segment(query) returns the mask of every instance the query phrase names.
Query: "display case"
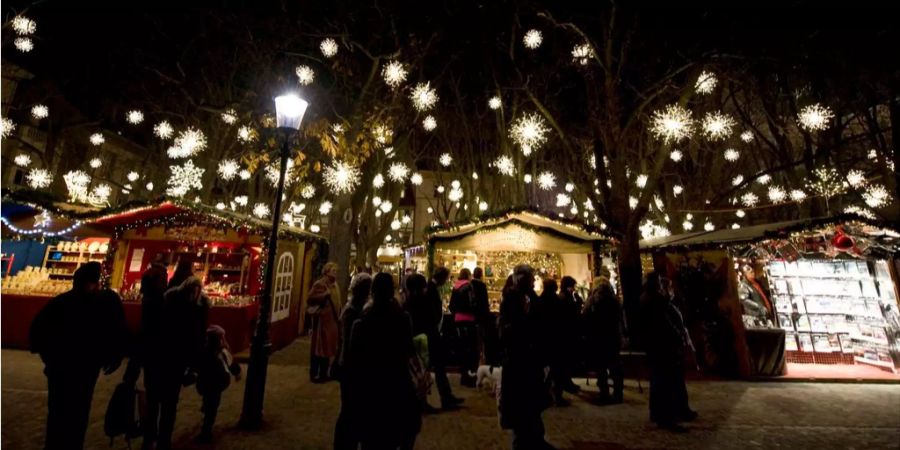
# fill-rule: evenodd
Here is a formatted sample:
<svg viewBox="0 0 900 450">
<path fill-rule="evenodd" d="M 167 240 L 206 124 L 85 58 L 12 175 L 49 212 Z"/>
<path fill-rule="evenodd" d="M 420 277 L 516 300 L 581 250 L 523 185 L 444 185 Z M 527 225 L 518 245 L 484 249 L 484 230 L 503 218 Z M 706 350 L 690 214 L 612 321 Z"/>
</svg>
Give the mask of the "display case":
<svg viewBox="0 0 900 450">
<path fill-rule="evenodd" d="M 786 346 L 788 362 L 843 364 L 858 363 L 881 367 L 893 371 L 897 369 L 896 353 L 899 347 L 900 324 L 894 324 L 889 316 L 898 306 L 886 261 L 847 259 L 805 259 L 796 261 L 773 260 L 768 263 L 767 272 L 779 326 L 786 331 Z"/>
</svg>

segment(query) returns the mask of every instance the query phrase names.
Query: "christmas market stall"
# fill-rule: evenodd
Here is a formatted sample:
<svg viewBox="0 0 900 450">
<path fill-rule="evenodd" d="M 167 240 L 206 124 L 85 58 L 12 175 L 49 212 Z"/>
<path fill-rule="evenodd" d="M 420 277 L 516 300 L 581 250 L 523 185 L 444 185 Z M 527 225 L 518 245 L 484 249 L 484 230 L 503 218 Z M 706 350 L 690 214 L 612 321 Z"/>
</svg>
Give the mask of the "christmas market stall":
<svg viewBox="0 0 900 450">
<path fill-rule="evenodd" d="M 66 215 L 80 225 L 78 232 L 51 241 L 41 266 L 27 266 L 3 281 L 3 346 L 23 348 L 22 336 L 27 336 L 27 329 L 34 315 L 54 294 L 68 289 L 74 268 L 86 261 L 101 261 L 104 265 L 105 282 L 122 296 L 130 328 L 136 331 L 140 320 L 140 283 L 142 274 L 153 261 L 166 265 L 170 278 L 178 265 L 189 265 L 204 284 L 204 291 L 211 301 L 209 323 L 225 327 L 229 344 L 235 353 L 248 349 L 255 325 L 266 249 L 265 244 L 268 226 L 264 221 L 198 204 L 181 203 L 173 199 L 164 198 L 152 203 L 130 204 L 114 210 L 106 209 Z M 274 283 L 271 340 L 275 349 L 287 345 L 298 335 L 302 321 L 302 296 L 311 284 L 312 267 L 325 245 L 319 237 L 287 225 L 279 234 L 277 263 Z M 28 306 L 19 312 L 8 301 L 8 296 Z M 8 328 L 8 319 L 16 324 Z"/>
<path fill-rule="evenodd" d="M 503 285 L 517 264 L 528 263 L 537 270 L 539 285 L 541 278 L 549 277 L 559 279 L 564 276 L 572 276 L 582 289 L 586 289 L 600 265 L 614 266 L 612 259 L 603 257 L 604 250 L 608 248 L 609 238 L 600 233 L 599 229 L 577 222 L 550 218 L 539 213 L 527 210 L 517 210 L 495 215 L 482 217 L 472 222 L 440 226 L 428 230 L 426 248 L 414 247 L 406 249 L 407 266 L 416 266 L 416 259 L 424 253 L 426 269 L 430 273 L 433 267 L 443 266 L 448 268 L 455 277 L 462 268 L 473 269 L 480 266 L 484 271 L 484 280 L 488 287 L 492 310 L 498 312 Z"/>
<path fill-rule="evenodd" d="M 897 288 L 900 242 L 900 233 L 889 225 L 851 215 L 790 221 L 648 239 L 641 243 L 649 264 L 667 274 L 676 286 L 676 301 L 681 308 L 695 348 L 698 365 L 708 372 L 726 376 L 780 376 L 804 378 L 863 379 L 900 379 L 900 319 Z"/>
</svg>

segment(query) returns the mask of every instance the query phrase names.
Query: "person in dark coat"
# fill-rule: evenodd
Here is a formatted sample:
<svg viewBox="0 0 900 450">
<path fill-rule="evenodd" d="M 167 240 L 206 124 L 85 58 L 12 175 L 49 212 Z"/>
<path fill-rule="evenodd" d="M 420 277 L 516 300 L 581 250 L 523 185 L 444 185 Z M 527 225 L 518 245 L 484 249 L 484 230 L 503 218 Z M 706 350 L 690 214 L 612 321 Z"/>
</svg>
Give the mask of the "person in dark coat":
<svg viewBox="0 0 900 450">
<path fill-rule="evenodd" d="M 646 277 L 641 302 L 645 309 L 648 359 L 651 367 L 650 392 L 650 419 L 662 428 L 678 432 L 686 431 L 678 422 L 694 420 L 698 414 L 689 408 L 685 379 L 684 353 L 691 344 L 680 313 L 672 302 L 671 282 L 656 272 L 652 272 Z"/>
<path fill-rule="evenodd" d="M 160 410 L 161 376 L 167 357 L 163 339 L 164 333 L 165 302 L 164 298 L 167 284 L 167 268 L 159 262 L 155 262 L 142 274 L 140 291 L 142 295 L 141 320 L 137 344 L 128 365 L 124 380 L 132 385 L 136 383 L 142 369 L 144 373 L 144 386 L 146 394 L 146 419 L 143 425 L 143 448 L 152 449 L 156 439 L 158 420 Z"/>
<path fill-rule="evenodd" d="M 201 410 L 203 414 L 201 432 L 196 441 L 200 443 L 211 443 L 213 439 L 213 430 L 221 400 L 222 393 L 230 384 L 232 377 L 240 381 L 241 373 L 241 367 L 234 359 L 230 352 L 225 335 L 225 330 L 217 325 L 212 325 L 206 331 L 206 344 L 197 364 L 197 390 L 202 398 Z"/>
<path fill-rule="evenodd" d="M 620 353 L 622 340 L 622 326 L 623 320 L 622 309 L 613 289 L 608 276 L 600 275 L 594 281 L 592 292 L 585 306 L 583 315 L 589 366 L 596 372 L 601 403 L 622 403 L 624 386 L 623 379 L 623 371 Z M 608 378 L 613 378 L 613 394 L 610 398 Z"/>
<path fill-rule="evenodd" d="M 572 376 L 579 364 L 579 355 L 582 348 L 581 317 L 584 301 L 576 291 L 577 283 L 572 276 L 564 276 L 561 281 L 560 285 L 559 302 L 556 325 L 558 344 L 556 348 L 559 358 L 557 381 L 560 389 L 574 394 L 581 390 L 572 380 Z M 560 391 L 559 399 L 562 396 Z"/>
<path fill-rule="evenodd" d="M 544 440 L 544 426 L 540 414 L 551 404 L 545 375 L 546 357 L 543 342 L 546 336 L 542 329 L 542 321 L 532 308 L 537 297 L 533 289 L 534 271 L 530 266 L 523 264 L 514 269 L 514 286 L 504 290 L 499 319 L 500 342 L 503 352 L 503 370 L 501 374 L 500 396 L 498 400 L 498 409 L 501 427 L 512 430 L 512 449 L 549 449 L 554 448 Z"/>
<path fill-rule="evenodd" d="M 168 283 L 167 288 L 172 289 L 170 288 L 179 287 L 186 280 L 194 275 L 193 270 L 193 262 L 187 259 L 181 259 L 177 264 L 174 273 Z"/>
<path fill-rule="evenodd" d="M 477 371 L 480 358 L 478 347 L 476 299 L 474 290 L 471 284 L 471 272 L 466 268 L 462 268 L 454 285 L 450 300 L 449 309 L 452 315 L 458 339 L 457 341 L 460 358 L 460 382 L 462 386 L 475 387 L 476 379 L 473 374 Z"/>
<path fill-rule="evenodd" d="M 202 284 L 199 278 L 191 276 L 179 286 L 167 290 L 164 297 L 163 332 L 159 340 L 160 350 L 165 356 L 159 366 L 159 372 L 155 383 L 158 387 L 160 410 L 158 418 L 149 417 L 150 423 L 157 422 L 156 449 L 171 449 L 171 441 L 182 384 L 192 377 L 204 347 L 208 320 L 209 301 L 202 291 Z"/>
<path fill-rule="evenodd" d="M 41 310 L 32 323 L 30 330 L 30 343 L 31 351 L 39 354 L 44 363 L 48 386 L 48 410 L 45 449 L 81 449 L 84 443 L 94 389 L 101 369 L 107 376 L 116 370 L 125 354 L 130 339 L 120 298 L 114 291 L 100 289 L 101 264 L 90 262 L 79 267 L 74 273 L 72 289 L 54 298 Z"/>
<path fill-rule="evenodd" d="M 372 285 L 372 299 L 352 328 L 350 342 L 345 362 L 349 380 L 356 425 L 362 449 L 412 449 L 421 426 L 421 414 L 419 402 L 409 370 L 410 359 L 415 353 L 413 345 L 410 319 L 394 298 L 394 282 L 391 274 L 379 273 L 374 278 Z"/>
<path fill-rule="evenodd" d="M 563 392 L 573 390 L 572 386 L 574 386 L 568 373 L 566 352 L 562 348 L 573 344 L 563 341 L 567 332 L 563 330 L 563 304 L 557 292 L 558 286 L 555 280 L 548 278 L 543 281 L 543 289 L 540 295 L 534 303 L 533 311 L 545 337 L 542 341 L 543 348 L 542 352 L 547 355 L 549 364 L 555 402 L 557 406 L 567 406 L 571 403 L 563 397 Z"/>
<path fill-rule="evenodd" d="M 500 365 L 497 334 L 496 327 L 496 319 L 490 310 L 490 301 L 486 284 L 482 281 L 484 270 L 480 267 L 476 267 L 473 271 L 473 278 L 470 283 L 474 292 L 476 322 L 478 327 L 479 347 L 484 356 L 485 363 L 491 365 L 498 366 Z"/>
<path fill-rule="evenodd" d="M 351 395 L 351 382 L 346 374 L 347 357 L 353 325 L 361 315 L 366 304 L 370 298 L 372 278 L 368 273 L 360 272 L 351 280 L 349 301 L 345 306 L 340 318 L 341 328 L 340 344 L 335 365 L 336 371 L 340 385 L 341 407 L 335 428 L 334 443 L 334 450 L 356 449 L 359 444 L 357 417 L 355 413 L 354 400 Z"/>
<path fill-rule="evenodd" d="M 433 278 L 428 281 L 426 291 L 423 295 L 412 293 L 405 306 L 412 320 L 413 336 L 424 333 L 427 337 L 430 363 L 441 400 L 442 408 L 447 410 L 456 409 L 463 400 L 454 396 L 446 373 L 446 354 L 439 330 L 440 323 L 443 317 L 443 306 L 440 295 L 440 289 L 449 279 L 449 270 L 444 267 L 439 267 L 434 270 Z"/>
</svg>

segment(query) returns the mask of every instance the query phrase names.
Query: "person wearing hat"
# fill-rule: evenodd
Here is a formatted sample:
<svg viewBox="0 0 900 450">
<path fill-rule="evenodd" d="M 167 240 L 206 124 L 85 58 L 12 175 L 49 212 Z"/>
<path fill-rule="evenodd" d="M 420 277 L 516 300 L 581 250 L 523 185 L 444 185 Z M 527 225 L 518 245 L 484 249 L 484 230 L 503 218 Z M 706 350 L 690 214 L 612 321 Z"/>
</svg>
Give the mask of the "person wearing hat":
<svg viewBox="0 0 900 450">
<path fill-rule="evenodd" d="M 101 265 L 94 261 L 81 266 L 74 272 L 72 289 L 52 299 L 39 313 L 32 323 L 30 330 L 30 342 L 31 352 L 39 354 L 45 366 L 44 372 L 48 382 L 48 410 L 45 449 L 79 449 L 83 447 L 94 390 L 101 368 L 106 375 L 113 373 L 119 366 L 126 352 L 130 336 L 127 327 L 120 297 L 113 291 L 100 289 Z"/>
</svg>

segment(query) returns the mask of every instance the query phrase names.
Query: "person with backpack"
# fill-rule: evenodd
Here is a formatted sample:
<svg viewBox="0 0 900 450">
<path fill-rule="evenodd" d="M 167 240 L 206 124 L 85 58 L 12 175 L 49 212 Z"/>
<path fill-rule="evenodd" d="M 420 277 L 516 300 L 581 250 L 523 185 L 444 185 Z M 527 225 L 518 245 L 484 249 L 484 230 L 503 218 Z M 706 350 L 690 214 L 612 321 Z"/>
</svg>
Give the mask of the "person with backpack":
<svg viewBox="0 0 900 450">
<path fill-rule="evenodd" d="M 232 375 L 238 381 L 241 376 L 241 368 L 230 353 L 223 328 L 217 325 L 211 325 L 206 332 L 206 346 L 197 363 L 197 379 L 196 388 L 202 399 L 201 409 L 203 416 L 201 431 L 196 440 L 200 443 L 211 443 L 213 437 L 212 433 L 221 399 L 222 392 L 230 385 Z"/>
<path fill-rule="evenodd" d="M 449 309 L 453 317 L 458 339 L 458 347 L 460 358 L 460 382 L 462 386 L 475 387 L 476 377 L 469 375 L 476 372 L 479 364 L 478 340 L 476 323 L 476 306 L 475 293 L 470 282 L 471 274 L 468 268 L 462 268 L 457 280 L 454 284 L 449 305 Z"/>
<path fill-rule="evenodd" d="M 100 289 L 101 265 L 95 261 L 81 265 L 74 273 L 72 289 L 52 299 L 39 313 L 32 323 L 30 330 L 30 342 L 31 352 L 39 354 L 45 366 L 44 373 L 47 377 L 48 393 L 48 410 L 45 449 L 82 449 L 88 424 L 94 389 L 101 370 L 106 375 L 112 374 L 120 365 L 130 339 L 120 298 L 114 291 Z"/>
</svg>

